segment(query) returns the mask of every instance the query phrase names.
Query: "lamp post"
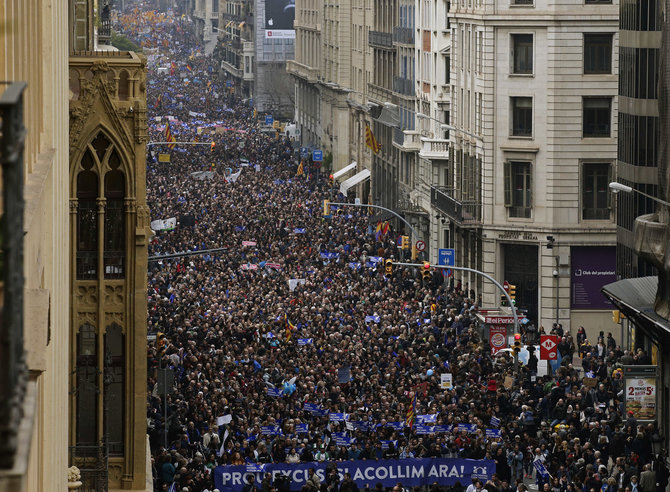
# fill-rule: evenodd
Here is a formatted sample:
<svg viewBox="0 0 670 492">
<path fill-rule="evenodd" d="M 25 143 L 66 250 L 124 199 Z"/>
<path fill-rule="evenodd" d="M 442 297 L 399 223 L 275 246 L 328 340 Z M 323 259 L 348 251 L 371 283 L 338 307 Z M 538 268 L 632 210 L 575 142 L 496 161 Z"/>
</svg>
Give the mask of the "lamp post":
<svg viewBox="0 0 670 492">
<path fill-rule="evenodd" d="M 670 203 L 666 201 L 653 196 L 638 190 L 631 187 L 618 182 L 611 182 L 608 187 L 615 193 L 621 192 L 630 193 L 637 193 L 641 195 L 665 206 L 670 207 Z"/>
</svg>

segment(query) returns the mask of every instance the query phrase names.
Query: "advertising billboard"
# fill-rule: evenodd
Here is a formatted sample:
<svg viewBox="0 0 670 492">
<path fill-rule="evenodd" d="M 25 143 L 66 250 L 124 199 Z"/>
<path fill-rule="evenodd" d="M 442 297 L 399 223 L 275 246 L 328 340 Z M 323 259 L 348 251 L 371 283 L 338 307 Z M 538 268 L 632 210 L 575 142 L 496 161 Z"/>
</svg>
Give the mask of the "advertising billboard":
<svg viewBox="0 0 670 492">
<path fill-rule="evenodd" d="M 295 14 L 295 0 L 265 0 L 265 38 L 270 38 L 291 39 L 295 38 L 294 22 Z"/>
<path fill-rule="evenodd" d="M 606 297 L 602 294 L 601 290 L 604 285 L 616 281 L 616 250 L 614 246 L 582 247 L 571 247 L 571 309 L 613 309 L 612 305 Z"/>
<path fill-rule="evenodd" d="M 632 412 L 633 417 L 640 421 L 655 421 L 657 414 L 657 370 L 656 366 L 624 366 L 624 373 L 625 403 L 626 415 Z"/>
</svg>

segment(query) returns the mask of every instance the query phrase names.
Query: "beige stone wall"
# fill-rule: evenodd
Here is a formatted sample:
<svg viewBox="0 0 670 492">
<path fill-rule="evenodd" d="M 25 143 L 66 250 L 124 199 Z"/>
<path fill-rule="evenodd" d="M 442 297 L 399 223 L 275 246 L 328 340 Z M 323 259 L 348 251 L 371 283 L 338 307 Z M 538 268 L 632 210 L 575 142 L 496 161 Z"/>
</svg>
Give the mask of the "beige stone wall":
<svg viewBox="0 0 670 492">
<path fill-rule="evenodd" d="M 35 412 L 31 430 L 32 443 L 22 442 L 22 448 L 30 454 L 17 457 L 17 471 L 23 478 L 20 488 L 6 488 L 0 473 L 0 491 L 66 491 L 68 459 L 67 420 L 67 356 L 69 348 L 68 309 L 69 278 L 68 271 L 69 238 L 67 217 L 68 173 L 67 20 L 68 5 L 65 0 L 0 0 L 0 15 L 2 38 L 0 45 L 0 80 L 27 82 L 24 117 L 27 134 L 25 154 L 25 261 L 25 344 L 31 381 L 29 391 L 34 397 Z"/>
</svg>

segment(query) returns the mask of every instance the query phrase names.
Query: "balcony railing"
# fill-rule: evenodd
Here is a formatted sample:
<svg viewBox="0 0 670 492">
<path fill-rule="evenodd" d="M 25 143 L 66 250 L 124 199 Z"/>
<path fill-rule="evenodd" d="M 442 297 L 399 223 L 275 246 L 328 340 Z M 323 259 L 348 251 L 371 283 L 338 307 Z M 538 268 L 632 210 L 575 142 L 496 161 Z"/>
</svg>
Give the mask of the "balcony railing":
<svg viewBox="0 0 670 492">
<path fill-rule="evenodd" d="M 404 142 L 404 133 L 402 129 L 394 127 L 393 130 L 393 143 L 400 146 L 403 146 Z"/>
<path fill-rule="evenodd" d="M 393 42 L 398 43 L 404 44 L 413 45 L 415 41 L 414 29 L 410 28 L 402 27 L 394 27 L 393 32 Z"/>
<path fill-rule="evenodd" d="M 2 205 L 0 226 L 0 328 L 0 469 L 12 468 L 18 444 L 17 436 L 20 425 L 27 381 L 27 374 L 24 350 L 23 319 L 23 294 L 24 288 L 23 265 L 24 168 L 23 155 L 26 131 L 23 120 L 23 96 L 26 86 L 25 82 L 1 83 L 6 87 L 0 96 L 0 163 L 2 171 Z"/>
<path fill-rule="evenodd" d="M 414 80 L 396 76 L 394 76 L 393 81 L 393 91 L 399 94 L 410 96 L 414 96 Z"/>
<path fill-rule="evenodd" d="M 445 214 L 452 220 L 460 224 L 481 224 L 481 203 L 473 200 L 460 201 L 456 197 L 460 196 L 462 190 L 451 188 L 431 186 L 431 205 L 435 207 Z"/>
<path fill-rule="evenodd" d="M 368 41 L 369 45 L 378 46 L 388 48 L 392 48 L 393 44 L 393 35 L 390 33 L 378 31 L 369 31 Z"/>
</svg>

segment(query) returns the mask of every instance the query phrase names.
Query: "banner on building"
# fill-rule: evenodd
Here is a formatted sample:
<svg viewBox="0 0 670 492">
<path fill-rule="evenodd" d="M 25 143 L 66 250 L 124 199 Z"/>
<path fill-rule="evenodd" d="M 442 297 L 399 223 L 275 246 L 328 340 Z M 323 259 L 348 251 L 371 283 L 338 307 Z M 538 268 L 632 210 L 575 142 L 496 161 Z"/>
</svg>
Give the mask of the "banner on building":
<svg viewBox="0 0 670 492">
<path fill-rule="evenodd" d="M 602 286 L 616 281 L 616 248 L 612 246 L 584 247 L 575 245 L 571 249 L 571 309 L 612 309 L 613 304 L 601 293 Z"/>
<path fill-rule="evenodd" d="M 295 13 L 295 4 L 294 0 L 265 0 L 265 38 L 295 39 L 294 23 Z"/>
<path fill-rule="evenodd" d="M 472 478 L 478 478 L 485 482 L 495 473 L 495 463 L 490 460 L 481 460 L 432 458 L 430 459 L 381 460 L 376 461 L 362 460 L 336 462 L 341 481 L 345 472 L 349 473 L 361 490 L 367 485 L 373 489 L 378 481 L 385 487 L 393 487 L 400 481 L 406 487 L 428 486 L 434 483 L 443 486 L 453 486 L 457 483 L 471 483 Z M 323 484 L 325 480 L 327 462 L 294 464 L 278 463 L 261 465 L 262 470 L 253 470 L 258 484 L 263 480 L 263 473 L 271 472 L 273 480 L 281 474 L 289 477 L 291 491 L 301 490 L 308 477 L 308 469 L 313 468 Z M 222 492 L 233 492 L 241 490 L 247 479 L 247 474 L 253 472 L 245 465 L 237 466 L 217 466 L 214 471 L 215 487 Z"/>
</svg>

